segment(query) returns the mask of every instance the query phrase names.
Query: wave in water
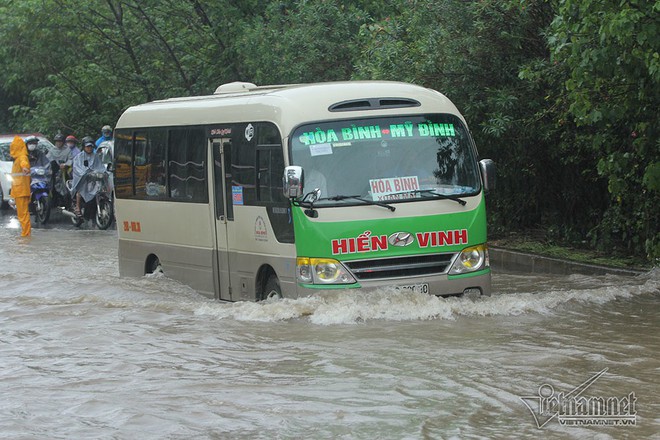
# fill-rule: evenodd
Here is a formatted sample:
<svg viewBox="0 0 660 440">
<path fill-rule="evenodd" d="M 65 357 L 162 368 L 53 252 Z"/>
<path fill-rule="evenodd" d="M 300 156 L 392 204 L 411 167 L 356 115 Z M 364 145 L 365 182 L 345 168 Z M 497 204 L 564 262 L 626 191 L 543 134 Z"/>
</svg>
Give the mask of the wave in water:
<svg viewBox="0 0 660 440">
<path fill-rule="evenodd" d="M 460 297 L 440 298 L 419 293 L 403 292 L 392 289 L 381 289 L 375 292 L 365 292 L 350 290 L 304 298 L 275 300 L 256 303 L 204 303 L 194 308 L 193 313 L 220 319 L 234 319 L 242 321 L 258 321 L 267 322 L 297 319 L 307 319 L 312 323 L 321 325 L 352 324 L 373 320 L 405 321 L 409 320 L 454 319 L 461 317 L 490 316 L 512 316 L 530 313 L 548 314 L 559 307 L 568 303 L 587 304 L 603 304 L 614 300 L 629 298 L 642 294 L 660 294 L 660 270 L 656 270 L 641 277 L 631 279 L 629 284 L 611 283 L 602 287 L 573 290 L 553 290 L 538 292 L 495 294 L 490 297 Z"/>
</svg>

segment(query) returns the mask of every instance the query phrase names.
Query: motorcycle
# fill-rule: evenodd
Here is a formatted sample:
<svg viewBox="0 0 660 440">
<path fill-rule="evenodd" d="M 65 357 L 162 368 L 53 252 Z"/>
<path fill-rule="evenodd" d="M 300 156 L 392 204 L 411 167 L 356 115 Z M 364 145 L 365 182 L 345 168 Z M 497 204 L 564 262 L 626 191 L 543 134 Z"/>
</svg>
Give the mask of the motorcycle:
<svg viewBox="0 0 660 440">
<path fill-rule="evenodd" d="M 71 167 L 60 168 L 61 163 L 55 163 L 53 169 L 55 173 L 54 186 L 51 192 L 52 195 L 51 200 L 51 206 L 60 210 L 67 209 L 71 206 L 72 200 L 71 193 L 67 187 L 66 183 L 71 173 L 70 171 Z"/>
<path fill-rule="evenodd" d="M 37 223 L 42 224 L 47 223 L 50 217 L 51 205 L 50 187 L 51 177 L 50 169 L 42 167 L 35 167 L 30 170 L 31 178 L 30 188 L 31 190 L 31 210 L 35 215 Z"/>
<path fill-rule="evenodd" d="M 82 177 L 83 181 L 82 187 L 80 187 L 80 194 L 87 194 L 92 196 L 85 202 L 84 197 L 81 202 L 80 213 L 76 214 L 76 201 L 73 196 L 69 209 L 61 208 L 63 214 L 71 218 L 72 223 L 77 227 L 81 226 L 85 220 L 94 219 L 98 228 L 102 230 L 108 229 L 111 225 L 114 218 L 113 195 L 113 178 L 108 166 L 102 171 L 94 171 L 90 170 Z M 70 193 L 73 187 L 73 181 L 69 179 L 66 184 Z"/>
</svg>

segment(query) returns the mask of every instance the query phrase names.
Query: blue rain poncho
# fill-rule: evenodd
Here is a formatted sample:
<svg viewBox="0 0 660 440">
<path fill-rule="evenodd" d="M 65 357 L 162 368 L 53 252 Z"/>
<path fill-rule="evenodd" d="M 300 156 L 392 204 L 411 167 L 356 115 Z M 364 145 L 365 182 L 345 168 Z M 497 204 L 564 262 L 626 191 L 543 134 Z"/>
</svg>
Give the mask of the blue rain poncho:
<svg viewBox="0 0 660 440">
<path fill-rule="evenodd" d="M 83 151 L 74 157 L 73 162 L 73 182 L 71 191 L 74 196 L 78 191 L 86 202 L 88 202 L 93 199 L 100 190 L 102 185 L 106 186 L 106 191 L 110 192 L 112 189 L 112 179 L 110 173 L 107 172 L 102 157 L 94 153 L 89 154 Z M 96 173 L 100 173 L 104 175 L 103 180 L 99 180 L 92 177 Z"/>
<path fill-rule="evenodd" d="M 65 145 L 61 148 L 55 147 L 50 150 L 47 157 L 51 162 L 54 161 L 59 165 L 63 164 L 68 165 L 72 165 L 72 154 L 71 149 Z"/>
</svg>

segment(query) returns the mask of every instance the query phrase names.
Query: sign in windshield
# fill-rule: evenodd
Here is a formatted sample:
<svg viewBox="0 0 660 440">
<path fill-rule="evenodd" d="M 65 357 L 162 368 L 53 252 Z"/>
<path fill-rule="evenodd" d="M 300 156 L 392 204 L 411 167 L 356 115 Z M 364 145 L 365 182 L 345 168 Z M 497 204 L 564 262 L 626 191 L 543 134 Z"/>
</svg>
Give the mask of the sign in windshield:
<svg viewBox="0 0 660 440">
<path fill-rule="evenodd" d="M 416 137 L 423 138 L 443 136 L 444 137 L 455 137 L 455 130 L 453 124 L 442 123 L 422 122 L 415 124 L 409 120 L 403 123 L 391 124 L 382 128 L 380 125 L 361 125 L 353 124 L 341 127 L 324 129 L 318 128 L 314 130 L 302 133 L 299 138 L 300 142 L 306 145 L 310 145 L 354 141 L 394 138 L 412 138 Z"/>
<path fill-rule="evenodd" d="M 458 196 L 472 195 L 480 192 L 480 181 L 475 153 L 466 130 L 461 120 L 453 115 L 427 115 L 336 121 L 300 126 L 293 134 L 291 144 L 292 164 L 303 166 L 305 179 L 303 192 L 307 193 L 317 189 L 321 191 L 319 203 L 358 203 L 353 199 L 340 197 L 349 195 L 356 196 L 379 202 L 394 202 L 427 199 L 435 194 Z"/>
</svg>

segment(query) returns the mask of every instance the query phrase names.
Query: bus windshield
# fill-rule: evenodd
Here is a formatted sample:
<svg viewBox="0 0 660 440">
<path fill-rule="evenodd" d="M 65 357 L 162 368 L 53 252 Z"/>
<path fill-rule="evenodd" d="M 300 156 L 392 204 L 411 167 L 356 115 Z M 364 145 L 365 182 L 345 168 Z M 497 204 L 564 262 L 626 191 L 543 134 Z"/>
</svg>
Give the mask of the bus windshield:
<svg viewBox="0 0 660 440">
<path fill-rule="evenodd" d="M 447 114 L 425 115 L 345 120 L 310 124 L 297 127 L 291 139 L 291 164 L 302 166 L 304 173 L 304 194 L 320 189 L 319 199 L 314 206 L 326 204 L 356 204 L 355 196 L 378 202 L 395 202 L 427 199 L 437 194 L 456 197 L 473 195 L 479 192 L 481 183 L 475 153 L 466 129 L 458 117 Z"/>
</svg>

